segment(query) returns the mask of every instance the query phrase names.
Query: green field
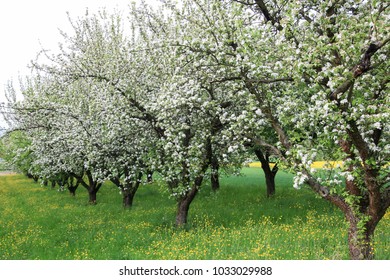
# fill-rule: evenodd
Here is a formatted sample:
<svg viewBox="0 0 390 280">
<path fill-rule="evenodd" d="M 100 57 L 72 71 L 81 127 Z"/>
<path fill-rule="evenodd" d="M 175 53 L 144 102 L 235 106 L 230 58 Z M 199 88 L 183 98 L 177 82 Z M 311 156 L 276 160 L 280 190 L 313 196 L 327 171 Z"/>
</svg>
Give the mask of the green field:
<svg viewBox="0 0 390 280">
<path fill-rule="evenodd" d="M 280 171 L 276 177 L 277 193 L 275 198 L 267 199 L 261 170 L 257 168 L 244 168 L 242 177 L 229 177 L 221 179 L 221 190 L 215 194 L 205 185 L 190 208 L 189 223 L 185 229 L 176 229 L 174 225 L 175 213 L 175 202 L 157 183 L 142 186 L 136 196 L 132 210 L 124 210 L 121 204 L 121 197 L 117 189 L 108 183 L 98 192 L 98 204 L 94 206 L 88 205 L 88 198 L 85 189 L 78 189 L 76 197 L 72 197 L 67 193 L 41 186 L 20 175 L 0 176 L 0 259 L 61 259 L 195 259 L 199 260 L 210 259 L 348 259 L 347 234 L 347 226 L 340 211 L 328 203 L 314 196 L 311 191 L 304 189 L 298 190 L 292 189 L 292 176 Z M 378 226 L 375 236 L 375 251 L 377 259 L 390 259 L 390 213 L 388 212 Z"/>
</svg>

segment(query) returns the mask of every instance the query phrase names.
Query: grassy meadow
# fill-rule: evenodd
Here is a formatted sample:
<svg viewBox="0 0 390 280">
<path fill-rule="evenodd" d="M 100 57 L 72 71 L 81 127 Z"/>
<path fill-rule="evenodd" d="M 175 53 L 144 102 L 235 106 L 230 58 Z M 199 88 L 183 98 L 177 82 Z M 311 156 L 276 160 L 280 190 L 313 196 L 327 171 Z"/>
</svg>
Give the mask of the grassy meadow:
<svg viewBox="0 0 390 280">
<path fill-rule="evenodd" d="M 276 178 L 277 188 L 276 198 L 266 199 L 264 179 L 260 168 L 243 168 L 243 176 L 221 178 L 221 190 L 214 194 L 208 185 L 204 186 L 191 206 L 188 226 L 184 229 L 176 229 L 174 225 L 176 205 L 174 200 L 170 199 L 162 187 L 155 183 L 142 186 L 136 194 L 133 208 L 125 211 L 121 204 L 121 196 L 116 188 L 109 184 L 104 185 L 98 194 L 98 204 L 94 206 L 89 205 L 86 191 L 80 187 L 77 191 L 76 197 L 71 197 L 67 191 L 62 192 L 39 185 L 21 175 L 0 176 L 0 260 L 46 259 L 97 259 L 101 260 L 112 259 L 195 259 L 199 260 L 212 259 L 317 259 L 348 259 L 347 234 L 347 226 L 340 211 L 328 203 L 316 197 L 311 191 L 306 189 L 296 190 L 292 188 L 292 175 L 280 171 Z M 377 259 L 390 259 L 390 213 L 388 212 L 377 228 L 374 241 Z"/>
</svg>

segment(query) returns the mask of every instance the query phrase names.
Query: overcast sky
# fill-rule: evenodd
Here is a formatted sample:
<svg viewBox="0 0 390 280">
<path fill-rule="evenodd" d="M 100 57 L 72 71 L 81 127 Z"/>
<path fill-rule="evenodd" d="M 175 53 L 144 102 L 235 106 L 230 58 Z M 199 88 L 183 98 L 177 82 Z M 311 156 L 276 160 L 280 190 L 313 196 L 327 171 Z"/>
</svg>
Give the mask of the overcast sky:
<svg viewBox="0 0 390 280">
<path fill-rule="evenodd" d="M 1 40 L 0 47 L 0 103 L 6 101 L 4 90 L 5 86 L 9 80 L 18 81 L 18 76 L 24 76 L 30 74 L 27 66 L 31 60 L 35 58 L 37 53 L 43 48 L 48 49 L 56 49 L 58 43 L 61 39 L 58 29 L 66 31 L 70 29 L 67 13 L 68 11 L 73 19 L 85 14 L 86 8 L 90 11 L 96 11 L 104 7 L 109 11 L 116 9 L 125 10 L 133 0 L 13 0 L 0 2 L 0 36 Z M 4 125 L 0 114 L 0 127 Z M 151 4 L 157 0 L 146 0 Z"/>
</svg>

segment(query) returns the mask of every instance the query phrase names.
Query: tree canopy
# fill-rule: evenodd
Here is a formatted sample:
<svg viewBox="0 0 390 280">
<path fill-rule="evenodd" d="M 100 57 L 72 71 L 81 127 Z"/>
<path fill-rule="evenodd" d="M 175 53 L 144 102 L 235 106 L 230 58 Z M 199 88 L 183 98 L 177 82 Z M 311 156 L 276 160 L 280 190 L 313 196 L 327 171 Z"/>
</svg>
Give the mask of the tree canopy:
<svg viewBox="0 0 390 280">
<path fill-rule="evenodd" d="M 24 101 L 12 105 L 18 121 L 15 128 L 25 131 L 34 155 L 33 165 L 37 176 L 47 177 L 64 172 L 74 175 L 94 196 L 89 200 L 96 201 L 96 192 L 104 180 L 113 180 L 125 194 L 128 189 L 136 190 L 144 174 L 151 170 L 159 173 L 171 195 L 177 198 L 177 225 L 185 225 L 190 205 L 205 179 L 213 177 L 220 167 L 229 170 L 242 164 L 248 147 L 255 147 L 266 159 L 271 154 L 277 157 L 278 164 L 296 173 L 294 188 L 307 184 L 314 192 L 338 207 L 344 214 L 350 225 L 349 242 L 351 259 L 373 258 L 371 238 L 376 226 L 390 205 L 389 168 L 390 145 L 388 77 L 389 61 L 389 6 L 381 1 L 238 1 L 183 0 L 178 3 L 166 0 L 157 11 L 144 4 L 131 6 L 127 20 L 116 14 L 109 15 L 104 11 L 71 22 L 74 29 L 73 34 L 65 34 L 60 54 L 44 53 L 44 59 L 33 62 L 34 74 L 23 88 Z M 311 168 L 311 163 L 319 157 L 343 161 L 343 167 L 318 170 Z"/>
</svg>

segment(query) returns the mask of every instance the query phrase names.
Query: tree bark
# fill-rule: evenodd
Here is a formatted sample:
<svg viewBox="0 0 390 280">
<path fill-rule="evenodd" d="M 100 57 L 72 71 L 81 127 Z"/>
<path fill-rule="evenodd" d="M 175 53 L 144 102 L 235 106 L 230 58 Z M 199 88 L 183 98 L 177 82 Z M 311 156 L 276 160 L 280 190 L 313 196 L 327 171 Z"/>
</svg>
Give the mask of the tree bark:
<svg viewBox="0 0 390 280">
<path fill-rule="evenodd" d="M 86 173 L 85 173 L 88 179 L 88 183 L 87 183 L 83 180 L 83 176 L 79 176 L 76 174 L 72 173 L 72 177 L 73 175 L 81 185 L 87 189 L 89 196 L 89 203 L 93 205 L 95 205 L 97 202 L 97 198 L 96 200 L 97 194 L 97 193 L 102 185 L 102 183 L 97 182 L 99 181 L 94 180 L 92 175 L 90 171 L 86 171 Z"/>
<path fill-rule="evenodd" d="M 264 154 L 260 149 L 256 148 L 255 153 L 257 157 L 261 163 L 261 166 L 263 170 L 265 176 L 266 184 L 266 191 L 267 197 L 270 197 L 275 195 L 276 191 L 275 182 L 275 178 L 278 170 L 277 163 L 271 170 L 268 153 Z"/>
<path fill-rule="evenodd" d="M 212 163 L 210 161 L 213 157 L 211 140 L 209 137 L 206 141 L 206 145 L 205 154 L 201 168 L 192 183 L 189 178 L 190 178 L 187 164 L 183 163 L 182 179 L 181 181 L 184 186 L 193 186 L 188 190 L 186 191 L 184 195 L 179 196 L 177 205 L 176 224 L 177 227 L 182 227 L 187 223 L 187 219 L 190 205 L 194 199 L 204 179 L 205 173 Z M 178 186 L 178 180 L 173 181 L 169 182 L 170 188 Z M 189 146 L 190 134 L 188 129 L 186 139 L 187 143 L 184 143 L 187 148 Z"/>
<path fill-rule="evenodd" d="M 97 192 L 98 190 L 96 188 L 92 187 L 88 189 L 89 197 L 89 203 L 93 205 L 95 205 L 97 202 Z"/>
<path fill-rule="evenodd" d="M 219 179 L 219 164 L 218 160 L 216 156 L 212 155 L 211 162 L 211 186 L 213 191 L 215 191 L 219 190 L 220 186 Z"/>
<path fill-rule="evenodd" d="M 187 223 L 187 219 L 190 205 L 194 199 L 195 198 L 200 186 L 201 186 L 204 176 L 204 172 L 205 172 L 208 166 L 208 162 L 206 162 L 203 167 L 201 172 L 197 178 L 195 178 L 194 183 L 192 188 L 185 193 L 185 195 L 181 196 L 178 202 L 176 218 L 176 225 L 177 227 L 181 227 L 185 225 Z"/>
<path fill-rule="evenodd" d="M 319 194 L 325 199 L 329 201 L 340 209 L 344 214 L 349 225 L 348 236 L 348 242 L 350 259 L 357 260 L 369 260 L 374 259 L 374 254 L 372 240 L 373 235 L 377 225 L 384 215 L 388 206 L 385 201 L 389 202 L 384 198 L 383 202 L 378 205 L 372 205 L 370 195 L 365 195 L 351 205 L 343 197 L 336 194 L 332 194 L 324 187 L 315 180 L 309 173 L 305 172 L 308 178 L 307 182 L 315 192 Z M 373 215 L 373 209 L 378 207 L 382 208 Z M 350 191 L 347 184 L 346 189 Z M 365 221 L 361 220 L 363 219 L 368 219 Z"/>
<path fill-rule="evenodd" d="M 128 192 L 125 194 L 123 194 L 123 204 L 124 208 L 128 209 L 132 207 L 135 194 L 135 192 Z"/>
<path fill-rule="evenodd" d="M 125 187 L 122 192 L 123 192 L 123 204 L 124 208 L 128 208 L 127 209 L 132 207 L 134 198 L 137 191 L 139 187 L 141 181 L 142 173 L 140 173 L 136 182 L 130 184 L 130 183 L 126 186 Z"/>
<path fill-rule="evenodd" d="M 189 209 L 191 203 L 195 197 L 198 191 L 198 186 L 194 184 L 193 188 L 186 192 L 186 194 L 178 201 L 176 219 L 176 226 L 179 227 L 184 226 L 187 222 L 187 220 Z"/>
<path fill-rule="evenodd" d="M 217 191 L 220 187 L 219 178 L 219 163 L 218 158 L 215 154 L 213 144 L 210 137 L 206 141 L 206 150 L 207 160 L 210 165 L 211 173 L 210 179 L 211 183 L 211 187 L 213 191 Z M 214 125 L 212 130 L 212 134 L 214 134 L 218 129 L 219 128 L 218 119 L 217 119 L 215 120 L 214 121 Z"/>
<path fill-rule="evenodd" d="M 266 182 L 266 186 L 267 192 L 266 190 L 267 197 L 269 197 L 274 196 L 276 192 L 275 183 L 275 178 L 277 170 L 277 168 L 275 171 L 275 167 L 271 170 L 269 166 L 265 166 L 263 169 L 265 176 Z"/>
<path fill-rule="evenodd" d="M 79 182 L 74 180 L 74 177 L 70 176 L 69 176 L 66 183 L 68 191 L 69 191 L 71 196 L 75 196 L 76 195 L 76 191 L 79 185 Z"/>
<path fill-rule="evenodd" d="M 372 243 L 372 236 L 375 228 L 372 229 L 368 228 L 366 223 L 364 230 L 358 228 L 358 220 L 354 217 L 347 218 L 350 226 L 348 233 L 348 239 L 350 258 L 353 260 L 370 260 L 374 259 L 374 253 Z"/>
<path fill-rule="evenodd" d="M 219 190 L 220 186 L 219 179 L 219 175 L 218 171 L 213 171 L 211 175 L 211 186 L 213 191 L 215 192 L 215 191 Z"/>
<path fill-rule="evenodd" d="M 122 201 L 123 205 L 123 207 L 128 209 L 132 207 L 134 198 L 137 191 L 141 182 L 141 179 L 143 175 L 142 172 L 139 172 L 135 181 L 136 182 L 124 182 L 119 178 L 123 175 L 116 176 L 118 177 L 113 177 L 110 179 L 121 191 L 123 197 Z M 125 169 L 123 174 L 125 177 L 129 177 L 129 173 L 127 169 Z M 149 173 L 146 175 L 149 176 Z"/>
</svg>

